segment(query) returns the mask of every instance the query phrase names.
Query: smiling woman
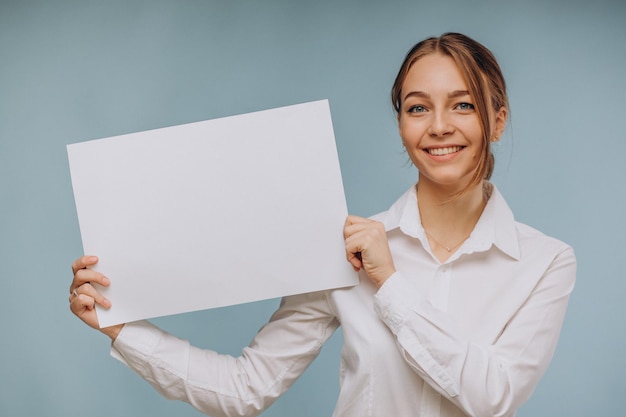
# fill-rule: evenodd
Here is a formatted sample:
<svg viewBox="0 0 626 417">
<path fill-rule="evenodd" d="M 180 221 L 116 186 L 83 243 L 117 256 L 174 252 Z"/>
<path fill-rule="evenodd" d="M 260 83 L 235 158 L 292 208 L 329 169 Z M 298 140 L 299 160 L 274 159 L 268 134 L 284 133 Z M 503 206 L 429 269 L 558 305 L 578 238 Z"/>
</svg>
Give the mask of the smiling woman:
<svg viewBox="0 0 626 417">
<path fill-rule="evenodd" d="M 410 157 L 420 173 L 420 187 L 461 187 L 456 190 L 450 190 L 454 193 L 469 189 L 473 184 L 479 162 L 484 155 L 483 133 L 473 99 L 460 72 L 452 59 L 444 55 L 432 54 L 417 61 L 410 69 L 402 85 L 403 99 L 400 112 L 398 115 L 400 135 Z M 504 118 L 499 119 L 503 122 L 489 136 L 501 134 L 504 127 Z"/>
<path fill-rule="evenodd" d="M 576 261 L 572 247 L 515 221 L 512 212 L 494 185 L 487 181 L 494 166 L 489 141 L 498 139 L 505 127 L 508 109 L 504 79 L 492 54 L 481 44 L 461 34 L 449 34 L 419 42 L 407 55 L 392 89 L 392 102 L 397 113 L 400 135 L 420 177 L 387 211 L 368 219 L 351 215 L 346 219 L 344 231 L 346 257 L 360 277 L 359 286 L 285 297 L 277 311 L 238 358 L 195 347 L 143 321 L 100 330 L 113 340 L 112 355 L 134 370 L 166 397 L 186 401 L 211 416 L 254 416 L 260 414 L 294 383 L 319 353 L 322 346 L 341 324 L 344 336 L 339 391 L 334 417 L 409 417 L 514 416 L 518 408 L 527 401 L 553 356 L 575 279 Z M 71 311 L 91 327 L 99 328 L 93 305 L 111 306 L 91 283 L 107 286 L 116 284 L 91 268 L 98 258 L 84 255 L 72 264 L 74 274 L 69 297 Z"/>
<path fill-rule="evenodd" d="M 416 44 L 409 52 L 399 71 L 391 91 L 392 101 L 395 111 L 401 121 L 403 100 L 413 95 L 430 99 L 428 92 L 419 90 L 413 91 L 414 86 L 404 85 L 411 80 L 415 81 L 415 71 L 414 64 L 420 59 L 428 56 L 430 59 L 443 58 L 439 64 L 446 69 L 447 80 L 432 73 L 433 81 L 439 81 L 440 87 L 447 87 L 449 91 L 443 92 L 451 100 L 456 99 L 457 110 L 470 112 L 474 111 L 482 130 L 482 146 L 480 162 L 468 187 L 475 185 L 483 179 L 489 179 L 493 173 L 494 159 L 490 149 L 490 141 L 497 141 L 501 135 L 505 125 L 509 107 L 506 91 L 506 84 L 499 65 L 491 52 L 481 44 L 461 34 L 450 33 L 437 38 L 430 38 Z M 447 81 L 456 83 L 459 89 L 455 90 Z M 471 103 L 463 103 L 461 98 L 467 98 Z M 426 66 L 420 65 L 420 69 Z"/>
</svg>

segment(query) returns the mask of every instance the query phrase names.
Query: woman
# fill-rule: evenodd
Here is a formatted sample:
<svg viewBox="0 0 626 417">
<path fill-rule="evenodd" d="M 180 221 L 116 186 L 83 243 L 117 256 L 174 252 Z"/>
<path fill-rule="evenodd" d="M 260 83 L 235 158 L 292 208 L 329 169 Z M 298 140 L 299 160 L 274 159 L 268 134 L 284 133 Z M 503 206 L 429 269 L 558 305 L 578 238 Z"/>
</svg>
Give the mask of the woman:
<svg viewBox="0 0 626 417">
<path fill-rule="evenodd" d="M 402 141 L 419 174 L 419 180 L 385 212 L 370 219 L 348 216 L 344 230 L 347 259 L 360 274 L 360 286 L 285 297 L 275 314 L 238 358 L 196 348 L 144 321 L 100 329 L 113 340 L 112 354 L 133 369 L 167 397 L 186 401 L 211 416 L 256 415 L 269 406 L 304 371 L 339 324 L 343 327 L 344 342 L 340 374 L 341 388 L 334 416 L 511 416 L 528 399 L 553 355 L 575 277 L 575 257 L 571 247 L 516 221 L 497 189 L 488 181 L 494 165 L 489 143 L 497 141 L 504 131 L 509 109 L 504 80 L 495 58 L 484 46 L 461 34 L 451 33 L 421 41 L 408 53 L 391 91 Z M 88 268 L 96 263 L 98 258 L 86 256 L 73 262 L 74 279 L 70 287 L 70 309 L 90 326 L 98 328 L 94 305 L 110 308 L 110 304 L 89 282 L 110 286 L 108 278 Z"/>
</svg>

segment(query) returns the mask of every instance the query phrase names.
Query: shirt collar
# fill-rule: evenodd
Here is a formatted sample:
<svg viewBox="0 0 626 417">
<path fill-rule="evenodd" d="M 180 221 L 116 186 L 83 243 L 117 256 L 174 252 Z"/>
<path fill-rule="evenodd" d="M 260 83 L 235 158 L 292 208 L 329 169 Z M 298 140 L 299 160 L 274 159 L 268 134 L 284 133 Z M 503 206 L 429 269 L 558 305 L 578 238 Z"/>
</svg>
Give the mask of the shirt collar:
<svg viewBox="0 0 626 417">
<path fill-rule="evenodd" d="M 520 251 L 514 216 L 507 203 L 494 185 L 490 183 L 486 183 L 491 190 L 491 195 L 482 214 L 473 231 L 463 248 L 462 252 L 478 252 L 488 250 L 492 245 L 497 247 L 503 252 L 516 260 L 520 260 Z M 396 201 L 384 215 L 379 217 L 388 232 L 398 228 L 405 234 L 426 243 L 426 238 L 417 204 L 416 186 L 412 186 Z"/>
</svg>

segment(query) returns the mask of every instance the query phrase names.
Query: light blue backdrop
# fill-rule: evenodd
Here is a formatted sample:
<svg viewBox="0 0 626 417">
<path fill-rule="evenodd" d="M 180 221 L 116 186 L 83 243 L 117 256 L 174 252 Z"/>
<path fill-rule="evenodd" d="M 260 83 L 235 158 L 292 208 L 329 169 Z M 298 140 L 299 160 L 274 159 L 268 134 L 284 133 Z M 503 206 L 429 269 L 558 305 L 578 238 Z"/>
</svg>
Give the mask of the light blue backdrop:
<svg viewBox="0 0 626 417">
<path fill-rule="evenodd" d="M 369 215 L 384 209 L 417 178 L 414 168 L 406 164 L 387 94 L 404 53 L 417 39 L 451 30 L 464 32 L 487 44 L 499 58 L 509 84 L 512 113 L 511 126 L 497 150 L 495 181 L 516 213 L 517 218 L 575 246 L 579 262 L 578 280 L 555 359 L 531 400 L 519 416 L 622 416 L 626 366 L 624 321 L 626 313 L 623 255 L 625 233 L 624 96 L 626 92 L 626 8 L 623 1 L 362 1 L 144 1 L 113 0 L 1 1 L 0 6 L 0 276 L 2 280 L 0 310 L 0 416 L 199 416 L 190 405 L 165 400 L 131 372 L 109 357 L 107 338 L 83 326 L 67 309 L 70 262 L 82 252 L 66 157 L 65 144 L 325 98 L 330 99 L 349 209 L 355 214 Z M 277 299 L 253 304 L 158 319 L 161 326 L 200 345 L 237 354 L 277 306 Z M 329 416 L 335 402 L 341 334 L 334 336 L 311 368 L 264 416 Z"/>
</svg>

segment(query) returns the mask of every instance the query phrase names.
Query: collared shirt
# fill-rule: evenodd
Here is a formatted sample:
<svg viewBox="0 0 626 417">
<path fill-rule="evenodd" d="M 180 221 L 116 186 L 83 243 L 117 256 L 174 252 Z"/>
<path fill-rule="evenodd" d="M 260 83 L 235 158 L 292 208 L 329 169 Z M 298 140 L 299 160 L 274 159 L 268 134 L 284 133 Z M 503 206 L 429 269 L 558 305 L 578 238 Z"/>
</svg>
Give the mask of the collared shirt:
<svg viewBox="0 0 626 417">
<path fill-rule="evenodd" d="M 385 212 L 373 217 L 385 225 L 396 271 L 378 290 L 362 272 L 359 286 L 285 297 L 271 319 L 238 358 L 194 347 L 144 321 L 127 324 L 113 344 L 112 354 L 138 373 L 166 397 L 187 401 L 210 416 L 255 416 L 266 408 L 295 381 L 317 355 L 325 342 L 341 324 L 344 338 L 341 361 L 339 398 L 333 416 L 338 417 L 404 417 L 511 416 L 529 397 L 547 367 L 556 347 L 569 296 L 574 286 L 576 266 L 573 250 L 565 244 L 516 221 L 506 203 L 494 186 L 492 193 L 471 235 L 449 259 L 442 263 L 433 255 L 420 220 L 415 187 L 411 188 Z"/>
</svg>

